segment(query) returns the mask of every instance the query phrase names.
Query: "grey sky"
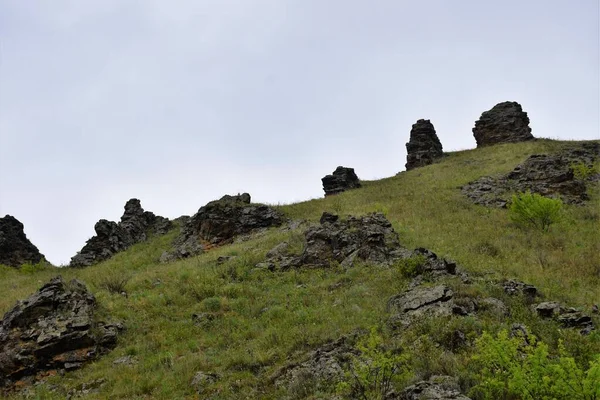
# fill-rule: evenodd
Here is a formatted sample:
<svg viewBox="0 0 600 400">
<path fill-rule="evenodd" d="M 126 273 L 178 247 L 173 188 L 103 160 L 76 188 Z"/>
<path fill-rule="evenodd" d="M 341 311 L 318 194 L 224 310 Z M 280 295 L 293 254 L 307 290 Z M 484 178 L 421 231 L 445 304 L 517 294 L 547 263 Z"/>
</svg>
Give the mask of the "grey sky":
<svg viewBox="0 0 600 400">
<path fill-rule="evenodd" d="M 320 178 L 340 165 L 352 166 L 363 180 L 387 177 L 404 169 L 406 143 L 412 123 L 421 118 L 431 119 L 446 150 L 475 148 L 471 129 L 481 113 L 501 101 L 518 100 L 529 114 L 534 136 L 567 139 L 595 139 L 599 137 L 599 0 L 510 0 L 499 2 L 475 0 L 381 1 L 354 0 L 0 0 L 0 216 L 11 214 L 23 222 L 29 239 L 54 263 L 66 263 L 93 233 L 94 223 L 101 218 L 118 220 L 129 197 L 139 197 L 145 209 L 170 217 L 195 213 L 201 205 L 226 193 L 250 192 L 256 202 L 285 203 L 323 196 Z"/>
</svg>

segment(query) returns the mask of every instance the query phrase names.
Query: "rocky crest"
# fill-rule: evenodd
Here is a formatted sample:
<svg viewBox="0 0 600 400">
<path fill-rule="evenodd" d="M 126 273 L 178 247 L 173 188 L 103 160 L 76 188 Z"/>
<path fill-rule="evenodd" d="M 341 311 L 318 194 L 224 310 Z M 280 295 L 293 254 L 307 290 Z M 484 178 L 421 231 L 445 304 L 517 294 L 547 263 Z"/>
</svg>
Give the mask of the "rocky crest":
<svg viewBox="0 0 600 400">
<path fill-rule="evenodd" d="M 46 375 L 51 375 L 53 371 L 78 369 L 85 363 L 112 349 L 116 344 L 118 332 L 123 328 L 120 324 L 107 324 L 95 321 L 93 315 L 96 308 L 96 300 L 81 281 L 73 280 L 67 284 L 60 276 L 53 279 L 28 298 L 19 302 L 5 314 L 0 324 L 0 387 L 7 387 L 19 380 L 40 378 Z"/>
<path fill-rule="evenodd" d="M 39 262 L 44 259 L 44 255 L 40 253 L 36 246 L 29 241 L 24 232 L 24 227 L 22 223 L 12 216 L 8 215 L 0 219 L 0 264 L 2 264 L 14 267 L 19 267 L 23 264 L 28 263 L 34 264 Z"/>
<path fill-rule="evenodd" d="M 477 204 L 494 207 L 506 207 L 511 193 L 531 191 L 547 197 L 558 196 L 567 204 L 579 204 L 588 199 L 586 181 L 576 178 L 572 165 L 580 163 L 590 167 L 597 158 L 600 151 L 600 144 L 591 142 L 560 154 L 544 155 L 533 155 L 508 174 L 496 178 L 492 177 L 483 177 L 462 187 L 462 192 Z"/>
<path fill-rule="evenodd" d="M 407 152 L 407 156 L 406 171 L 431 164 L 443 156 L 443 150 L 442 145 L 437 135 L 434 127 L 430 120 L 419 119 L 412 127 L 410 134 L 410 141 L 406 144 Z"/>
<path fill-rule="evenodd" d="M 174 249 L 170 252 L 162 254 L 161 261 L 166 262 L 199 254 L 207 247 L 229 243 L 238 235 L 246 234 L 264 228 L 282 225 L 285 219 L 282 214 L 270 206 L 259 204 L 251 204 L 251 196 L 247 193 L 235 196 L 227 195 L 216 201 L 212 201 L 201 207 L 197 213 L 186 222 L 179 237 L 174 241 Z"/>
<path fill-rule="evenodd" d="M 326 196 L 337 194 L 350 189 L 360 188 L 361 186 L 360 182 L 353 168 L 338 166 L 333 173 L 322 178 L 323 188 Z"/>
<path fill-rule="evenodd" d="M 147 240 L 147 233 L 160 234 L 165 234 L 172 226 L 172 222 L 165 218 L 143 210 L 139 199 L 130 199 L 125 206 L 125 211 L 119 223 L 103 219 L 97 222 L 94 227 L 96 235 L 88 240 L 82 250 L 71 259 L 70 266 L 75 267 L 86 267 L 107 259 L 135 244 Z"/>
<path fill-rule="evenodd" d="M 475 122 L 475 126 L 473 132 L 478 147 L 503 143 L 507 143 L 520 142 L 534 139 L 529 126 L 529 119 L 526 112 L 523 111 L 521 105 L 516 102 L 504 102 L 496 105 L 490 110 L 483 112 L 479 120 Z"/>
</svg>

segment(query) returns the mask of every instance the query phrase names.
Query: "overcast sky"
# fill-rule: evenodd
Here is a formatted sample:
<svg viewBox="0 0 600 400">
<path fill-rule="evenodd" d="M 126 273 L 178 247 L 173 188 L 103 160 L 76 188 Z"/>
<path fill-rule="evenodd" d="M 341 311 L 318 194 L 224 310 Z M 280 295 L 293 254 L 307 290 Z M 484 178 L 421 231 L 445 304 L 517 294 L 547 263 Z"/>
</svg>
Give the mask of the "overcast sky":
<svg viewBox="0 0 600 400">
<path fill-rule="evenodd" d="M 529 114 L 534 136 L 567 139 L 595 139 L 599 137 L 599 0 L 506 0 L 501 2 L 467 0 L 0 0 L 0 216 L 11 214 L 24 223 L 27 235 L 54 264 L 67 263 L 93 233 L 94 222 L 102 218 L 118 220 L 129 197 L 139 197 L 145 209 L 171 218 L 196 212 L 201 205 L 226 193 L 250 192 L 256 202 L 287 203 L 323 196 L 320 178 L 341 165 L 353 167 L 362 180 L 388 177 L 404 169 L 410 126 L 421 117 L 432 121 L 446 151 L 476 147 L 471 129 L 481 113 L 501 101 L 518 101 Z"/>
</svg>

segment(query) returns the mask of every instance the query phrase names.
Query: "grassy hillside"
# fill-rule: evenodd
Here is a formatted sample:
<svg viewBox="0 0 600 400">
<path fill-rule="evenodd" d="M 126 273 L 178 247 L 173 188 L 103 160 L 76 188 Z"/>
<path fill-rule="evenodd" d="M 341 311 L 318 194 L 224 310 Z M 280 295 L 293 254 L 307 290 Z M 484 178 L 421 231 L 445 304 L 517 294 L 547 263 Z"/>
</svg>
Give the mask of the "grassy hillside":
<svg viewBox="0 0 600 400">
<path fill-rule="evenodd" d="M 85 282 L 98 299 L 104 318 L 124 321 L 127 328 L 113 352 L 78 371 L 54 378 L 29 392 L 37 398 L 64 398 L 67 391 L 100 378 L 107 380 L 99 392 L 88 398 L 151 398 L 166 399 L 195 398 L 190 382 L 197 371 L 215 372 L 220 378 L 207 388 L 206 398 L 281 398 L 289 392 L 270 383 L 269 377 L 279 368 L 328 341 L 360 329 L 381 328 L 387 345 L 410 352 L 412 376 L 406 382 L 438 373 L 457 375 L 468 385 L 472 347 L 453 354 L 438 344 L 457 326 L 475 336 L 485 330 L 495 332 L 516 322 L 525 324 L 554 349 L 560 338 L 577 361 L 583 364 L 600 352 L 600 335 L 596 332 L 584 338 L 575 331 L 558 329 L 558 325 L 532 317 L 531 310 L 487 283 L 508 276 L 536 285 L 546 298 L 577 306 L 590 313 L 592 305 L 600 303 L 600 191 L 598 183 L 589 188 L 590 201 L 585 206 L 566 206 L 565 217 L 546 234 L 520 229 L 510 222 L 507 210 L 478 207 L 461 195 L 459 187 L 482 176 L 509 172 L 531 154 L 554 152 L 573 143 L 547 140 L 538 140 L 452 153 L 436 164 L 377 181 L 364 182 L 363 188 L 327 198 L 278 207 L 290 218 L 317 221 L 323 211 L 356 215 L 381 210 L 393 224 L 405 248 L 426 247 L 441 256 L 455 260 L 469 273 L 486 279 L 470 286 L 453 283 L 455 291 L 489 293 L 512 305 L 516 311 L 503 320 L 485 316 L 478 320 L 450 318 L 443 325 L 422 324 L 401 337 L 385 329 L 387 299 L 405 289 L 409 280 L 396 268 L 366 266 L 274 272 L 254 268 L 271 248 L 285 240 L 300 249 L 303 237 L 300 231 L 272 229 L 247 241 L 212 249 L 199 257 L 168 264 L 156 262 L 178 232 L 174 231 L 135 246 L 105 262 L 85 269 L 0 268 L 0 314 L 9 310 L 17 300 L 25 298 L 58 272 L 68 279 L 77 278 Z M 129 354 L 138 361 L 133 365 L 113 365 L 113 361 Z M 110 290 L 111 286 L 123 281 L 127 297 Z M 331 393 L 313 393 L 307 388 L 307 398 L 331 398 Z M 193 314 L 210 313 L 212 320 L 196 321 Z M 225 255 L 238 256 L 218 266 L 216 259 Z M 50 385 L 59 385 L 53 393 Z"/>
</svg>

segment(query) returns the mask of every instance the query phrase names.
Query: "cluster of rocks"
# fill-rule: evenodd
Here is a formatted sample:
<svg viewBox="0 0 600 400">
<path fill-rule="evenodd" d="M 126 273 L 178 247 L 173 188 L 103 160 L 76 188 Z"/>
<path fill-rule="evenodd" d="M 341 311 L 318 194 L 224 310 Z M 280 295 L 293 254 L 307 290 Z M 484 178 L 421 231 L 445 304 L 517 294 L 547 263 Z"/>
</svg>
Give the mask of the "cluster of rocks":
<svg viewBox="0 0 600 400">
<path fill-rule="evenodd" d="M 529 119 L 527 113 L 523 111 L 521 105 L 516 102 L 503 102 L 496 105 L 491 109 L 482 113 L 480 119 L 476 121 L 473 129 L 473 133 L 478 147 L 503 143 L 520 142 L 534 139 L 529 126 Z"/>
<path fill-rule="evenodd" d="M 565 202 L 569 204 L 579 204 L 588 199 L 586 181 L 577 177 L 574 172 L 573 165 L 579 163 L 590 166 L 597 159 L 600 152 L 600 145 L 596 143 L 587 143 L 575 149 L 558 154 L 544 155 L 533 155 L 508 174 L 498 177 L 483 177 L 462 187 L 462 192 L 475 203 L 490 207 L 507 207 L 509 196 L 513 193 L 528 191 L 549 197 L 558 196 Z"/>
<path fill-rule="evenodd" d="M 125 211 L 119 223 L 102 219 L 96 223 L 94 227 L 96 235 L 89 239 L 79 253 L 72 257 L 70 264 L 73 267 L 86 267 L 107 259 L 135 244 L 146 240 L 149 233 L 158 234 L 165 234 L 172 226 L 172 222 L 165 218 L 143 210 L 139 199 L 130 199 L 125 206 Z"/>
<path fill-rule="evenodd" d="M 543 318 L 551 318 L 557 321 L 566 328 L 579 328 L 582 335 L 587 335 L 595 328 L 591 317 L 572 307 L 563 307 L 560 303 L 551 301 L 552 302 L 544 302 L 535 306 L 535 309 L 538 315 Z"/>
<path fill-rule="evenodd" d="M 85 363 L 94 359 L 112 349 L 116 345 L 118 332 L 123 329 L 121 324 L 110 324 L 97 321 L 93 317 L 97 306 L 95 299 L 82 282 L 76 280 L 66 283 L 60 276 L 53 279 L 28 298 L 19 302 L 5 314 L 0 324 L 0 387 L 9 387 L 19 380 L 35 380 L 59 371 L 67 371 L 79 368 Z"/>
<path fill-rule="evenodd" d="M 444 155 L 442 145 L 437 135 L 434 127 L 430 120 L 419 119 L 412 127 L 410 134 L 410 141 L 406 144 L 407 152 L 407 162 L 405 166 L 407 171 L 419 167 L 429 165 L 433 163 Z"/>
<path fill-rule="evenodd" d="M 351 266 L 358 260 L 369 263 L 388 264 L 408 253 L 400 245 L 399 239 L 390 222 L 380 213 L 374 213 L 357 217 L 351 216 L 344 220 L 340 220 L 338 216 L 327 212 L 322 215 L 319 225 L 309 227 L 305 232 L 305 245 L 301 254 L 288 254 L 289 246 L 285 243 L 280 244 L 268 252 L 265 261 L 257 266 L 274 270 L 284 270 L 300 267 L 327 267 L 334 263 L 338 263 L 345 268 Z"/>
<path fill-rule="evenodd" d="M 27 263 L 36 264 L 44 259 L 44 255 L 40 253 L 36 246 L 31 243 L 24 232 L 24 228 L 23 224 L 11 215 L 7 215 L 0 219 L 0 264 L 14 267 L 18 267 Z"/>
<path fill-rule="evenodd" d="M 251 204 L 251 196 L 247 193 L 234 196 L 227 195 L 216 201 L 212 201 L 200 208 L 198 212 L 185 223 L 179 236 L 175 239 L 172 250 L 164 253 L 161 257 L 161 262 L 167 262 L 200 254 L 206 248 L 229 243 L 237 236 L 266 228 L 282 225 L 285 219 L 282 213 L 269 206 L 261 204 Z"/>
<path fill-rule="evenodd" d="M 339 165 L 333 173 L 322 178 L 322 182 L 325 196 L 334 195 L 351 189 L 360 188 L 361 186 L 360 181 L 353 168 L 347 168 Z"/>
</svg>

